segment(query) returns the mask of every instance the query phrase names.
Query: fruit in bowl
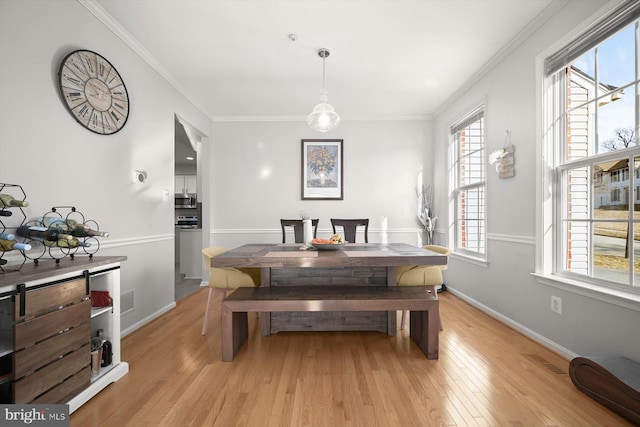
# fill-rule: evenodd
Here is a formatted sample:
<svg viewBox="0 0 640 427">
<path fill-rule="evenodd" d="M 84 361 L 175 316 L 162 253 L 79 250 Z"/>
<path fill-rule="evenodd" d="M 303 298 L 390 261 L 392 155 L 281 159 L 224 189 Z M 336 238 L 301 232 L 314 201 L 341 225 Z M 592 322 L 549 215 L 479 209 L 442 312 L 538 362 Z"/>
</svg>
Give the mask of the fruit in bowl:
<svg viewBox="0 0 640 427">
<path fill-rule="evenodd" d="M 345 241 L 342 235 L 338 234 L 335 234 L 331 236 L 330 240 L 332 243 L 333 244 L 344 244 L 345 242 Z"/>
<path fill-rule="evenodd" d="M 337 244 L 344 244 L 344 238 L 339 234 L 333 234 L 329 239 L 315 238 L 310 242 L 315 245 L 318 244 L 322 245 Z"/>
<path fill-rule="evenodd" d="M 311 244 L 316 248 L 320 250 L 334 250 L 342 248 L 345 242 L 343 237 L 339 234 L 335 234 L 330 237 L 332 238 L 326 239 L 316 238 L 311 241 Z"/>
</svg>

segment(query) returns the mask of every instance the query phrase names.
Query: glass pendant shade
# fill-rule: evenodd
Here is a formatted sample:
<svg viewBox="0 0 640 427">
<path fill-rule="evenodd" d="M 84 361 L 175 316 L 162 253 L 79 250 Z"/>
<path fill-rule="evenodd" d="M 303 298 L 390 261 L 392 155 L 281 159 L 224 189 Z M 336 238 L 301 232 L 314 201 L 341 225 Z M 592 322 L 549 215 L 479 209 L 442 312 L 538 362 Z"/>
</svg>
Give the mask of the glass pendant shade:
<svg viewBox="0 0 640 427">
<path fill-rule="evenodd" d="M 336 128 L 340 123 L 340 116 L 335 111 L 333 107 L 328 102 L 327 91 L 324 86 L 325 80 L 325 60 L 329 55 L 330 53 L 328 49 L 323 48 L 318 51 L 318 55 L 323 59 L 323 75 L 322 88 L 320 92 L 320 102 L 314 107 L 312 112 L 307 116 L 307 123 L 311 129 L 320 132 L 327 132 Z"/>
<path fill-rule="evenodd" d="M 326 89 L 322 89 L 321 92 L 320 103 L 315 106 L 307 118 L 307 122 L 311 129 L 320 132 L 327 132 L 336 128 L 340 123 L 340 117 L 331 105 L 327 103 L 327 93 Z"/>
</svg>

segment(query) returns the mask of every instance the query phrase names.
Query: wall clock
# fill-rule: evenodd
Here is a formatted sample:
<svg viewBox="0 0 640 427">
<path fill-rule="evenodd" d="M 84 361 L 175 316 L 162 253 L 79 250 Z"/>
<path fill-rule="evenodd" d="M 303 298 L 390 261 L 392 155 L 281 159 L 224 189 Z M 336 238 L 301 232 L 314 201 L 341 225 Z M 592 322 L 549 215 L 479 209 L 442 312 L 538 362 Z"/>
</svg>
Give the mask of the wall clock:
<svg viewBox="0 0 640 427">
<path fill-rule="evenodd" d="M 129 98 L 124 82 L 115 67 L 106 59 L 97 53 L 87 50 L 77 50 L 70 53 L 62 60 L 58 74 L 60 94 L 67 109 L 78 123 L 93 132 L 105 135 L 114 134 L 123 128 L 127 121 L 129 113 Z"/>
</svg>

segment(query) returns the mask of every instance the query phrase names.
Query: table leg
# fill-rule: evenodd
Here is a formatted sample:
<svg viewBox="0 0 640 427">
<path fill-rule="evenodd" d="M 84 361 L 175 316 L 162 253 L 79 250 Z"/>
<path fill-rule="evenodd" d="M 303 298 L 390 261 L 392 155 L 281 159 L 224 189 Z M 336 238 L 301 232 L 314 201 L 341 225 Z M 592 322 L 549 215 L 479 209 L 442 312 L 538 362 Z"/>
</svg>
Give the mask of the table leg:
<svg viewBox="0 0 640 427">
<path fill-rule="evenodd" d="M 271 312 L 263 312 L 260 314 L 261 332 L 261 336 L 270 336 L 271 332 Z M 271 287 L 271 268 L 261 268 L 261 287 Z"/>
<path fill-rule="evenodd" d="M 427 311 L 410 311 L 410 335 L 429 360 L 436 360 L 439 356 L 439 310 L 438 301 Z"/>
<path fill-rule="evenodd" d="M 395 336 L 397 332 L 397 311 L 387 311 L 387 332 L 389 336 Z M 387 269 L 387 287 L 396 287 L 396 266 L 388 266 Z"/>
<path fill-rule="evenodd" d="M 242 346 L 246 341 L 248 337 L 248 317 L 247 312 L 232 312 L 223 305 L 222 310 L 222 361 L 232 361 Z"/>
</svg>

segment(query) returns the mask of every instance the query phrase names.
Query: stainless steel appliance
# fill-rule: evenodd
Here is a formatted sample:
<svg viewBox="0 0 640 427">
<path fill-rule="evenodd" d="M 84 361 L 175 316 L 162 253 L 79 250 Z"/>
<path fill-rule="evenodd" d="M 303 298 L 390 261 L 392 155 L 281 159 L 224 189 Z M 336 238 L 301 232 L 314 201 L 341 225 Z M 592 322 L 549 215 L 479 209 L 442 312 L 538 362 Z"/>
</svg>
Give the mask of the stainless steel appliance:
<svg viewBox="0 0 640 427">
<path fill-rule="evenodd" d="M 192 194 L 175 194 L 175 208 L 196 208 L 197 204 L 196 194 Z"/>
<path fill-rule="evenodd" d="M 182 228 L 196 228 L 198 225 L 198 216 L 196 215 L 178 215 L 176 218 L 176 226 Z"/>
</svg>

